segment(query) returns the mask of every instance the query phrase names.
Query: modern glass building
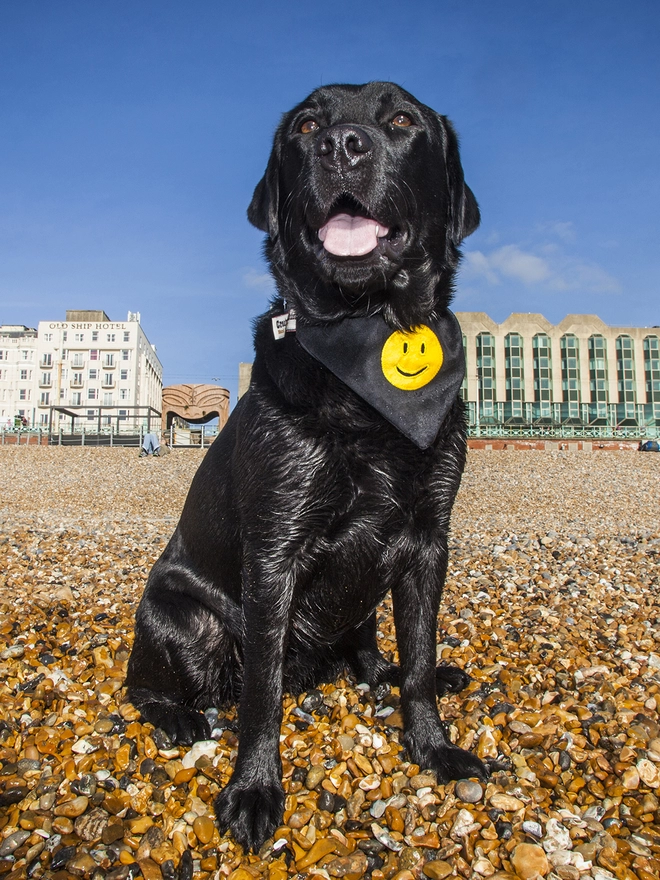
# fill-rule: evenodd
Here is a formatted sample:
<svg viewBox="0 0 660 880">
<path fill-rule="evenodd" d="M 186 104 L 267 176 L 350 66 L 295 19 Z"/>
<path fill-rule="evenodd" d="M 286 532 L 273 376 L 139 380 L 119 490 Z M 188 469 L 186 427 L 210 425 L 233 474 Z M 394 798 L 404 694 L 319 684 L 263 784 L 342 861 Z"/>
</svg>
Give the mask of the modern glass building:
<svg viewBox="0 0 660 880">
<path fill-rule="evenodd" d="M 553 434 L 583 436 L 657 436 L 660 429 L 660 328 L 610 327 L 595 315 L 569 315 L 554 326 L 540 314 L 514 313 L 499 325 L 484 312 L 456 312 L 462 328 L 467 368 L 461 396 L 468 404 L 470 433 L 484 435 L 543 435 Z"/>
</svg>

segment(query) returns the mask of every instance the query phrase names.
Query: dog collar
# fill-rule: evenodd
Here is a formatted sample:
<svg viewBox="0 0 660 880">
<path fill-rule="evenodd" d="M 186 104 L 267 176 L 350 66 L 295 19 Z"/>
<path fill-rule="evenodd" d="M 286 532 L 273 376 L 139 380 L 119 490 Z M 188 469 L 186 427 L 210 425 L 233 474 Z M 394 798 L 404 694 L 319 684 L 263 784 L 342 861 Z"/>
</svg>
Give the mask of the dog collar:
<svg viewBox="0 0 660 880">
<path fill-rule="evenodd" d="M 454 314 L 448 310 L 440 318 L 426 321 L 411 332 L 393 331 L 380 316 L 345 319 L 329 326 L 305 326 L 298 323 L 295 333 L 302 347 L 381 414 L 387 420 L 423 450 L 432 445 L 447 414 L 458 394 L 465 374 L 465 361 L 461 328 Z"/>
</svg>

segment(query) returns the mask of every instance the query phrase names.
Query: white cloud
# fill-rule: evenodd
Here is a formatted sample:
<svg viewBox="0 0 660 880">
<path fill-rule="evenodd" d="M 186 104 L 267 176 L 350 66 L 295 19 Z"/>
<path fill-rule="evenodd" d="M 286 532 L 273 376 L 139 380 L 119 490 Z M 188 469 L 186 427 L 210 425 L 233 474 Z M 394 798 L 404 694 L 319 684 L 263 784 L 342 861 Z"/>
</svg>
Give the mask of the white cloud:
<svg viewBox="0 0 660 880">
<path fill-rule="evenodd" d="M 543 255 L 522 248 L 512 243 L 486 253 L 479 251 L 467 251 L 461 268 L 463 277 L 466 281 L 482 279 L 493 285 L 500 285 L 509 280 L 516 281 L 527 287 L 531 287 L 561 291 L 580 290 L 594 292 L 612 293 L 622 290 L 619 282 L 598 265 L 567 255 L 555 244 L 547 244 L 537 248 Z"/>
<path fill-rule="evenodd" d="M 254 268 L 250 268 L 242 275 L 242 280 L 245 285 L 250 288 L 269 291 L 274 288 L 274 282 L 272 276 L 267 272 L 260 272 Z"/>
<path fill-rule="evenodd" d="M 524 252 L 515 245 L 505 245 L 492 253 L 490 259 L 492 266 L 504 276 L 516 279 L 527 284 L 537 284 L 548 279 L 551 273 L 548 263 L 543 259 L 533 254 Z"/>
<path fill-rule="evenodd" d="M 575 240 L 576 236 L 574 225 L 571 221 L 559 221 L 555 222 L 548 222 L 539 224 L 537 228 L 543 233 L 551 235 L 565 242 L 571 242 Z"/>
</svg>

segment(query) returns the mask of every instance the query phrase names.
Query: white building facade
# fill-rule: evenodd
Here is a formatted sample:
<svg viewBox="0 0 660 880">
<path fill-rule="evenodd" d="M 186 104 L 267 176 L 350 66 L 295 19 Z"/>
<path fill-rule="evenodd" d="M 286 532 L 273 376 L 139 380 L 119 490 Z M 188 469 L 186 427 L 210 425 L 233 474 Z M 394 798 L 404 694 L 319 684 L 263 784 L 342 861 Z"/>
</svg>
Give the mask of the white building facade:
<svg viewBox="0 0 660 880">
<path fill-rule="evenodd" d="M 104 311 L 66 310 L 66 321 L 40 321 L 37 332 L 33 392 L 36 413 L 34 425 L 53 431 L 65 430 L 113 430 L 117 432 L 130 432 L 144 428 L 158 427 L 162 403 L 162 381 L 163 369 L 155 348 L 149 341 L 141 326 L 139 313 L 129 311 L 127 321 L 113 322 Z"/>
<path fill-rule="evenodd" d="M 37 369 L 37 330 L 23 325 L 0 325 L 0 429 L 19 427 L 26 424 L 33 425 L 36 420 L 36 405 L 37 399 L 35 382 Z"/>
</svg>

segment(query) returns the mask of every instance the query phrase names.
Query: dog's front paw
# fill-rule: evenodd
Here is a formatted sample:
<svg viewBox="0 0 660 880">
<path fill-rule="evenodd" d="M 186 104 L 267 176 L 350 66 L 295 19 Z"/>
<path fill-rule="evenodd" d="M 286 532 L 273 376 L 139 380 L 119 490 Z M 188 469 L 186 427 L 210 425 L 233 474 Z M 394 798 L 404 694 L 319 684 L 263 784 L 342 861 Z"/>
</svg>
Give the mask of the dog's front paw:
<svg viewBox="0 0 660 880">
<path fill-rule="evenodd" d="M 273 833 L 280 823 L 283 815 L 285 795 L 280 783 L 256 783 L 246 786 L 231 781 L 215 799 L 215 813 L 220 827 L 223 831 L 230 830 L 237 842 L 241 844 L 246 851 L 250 849 L 256 852 Z"/>
<path fill-rule="evenodd" d="M 442 696 L 447 693 L 457 693 L 464 689 L 470 683 L 471 678 L 468 674 L 458 667 L 450 665 L 441 665 L 436 668 L 436 691 L 438 696 Z"/>
<path fill-rule="evenodd" d="M 475 755 L 468 751 L 450 745 L 433 750 L 424 761 L 420 762 L 423 766 L 435 771 L 440 785 L 452 780 L 465 779 L 475 777 L 483 781 L 489 777 L 489 771 L 485 764 Z"/>
<path fill-rule="evenodd" d="M 211 732 L 209 724 L 204 714 L 185 706 L 157 693 L 140 689 L 133 689 L 128 692 L 128 699 L 140 711 L 142 719 L 152 724 L 165 732 L 173 744 L 191 744 L 197 741 L 209 739 Z"/>
</svg>

